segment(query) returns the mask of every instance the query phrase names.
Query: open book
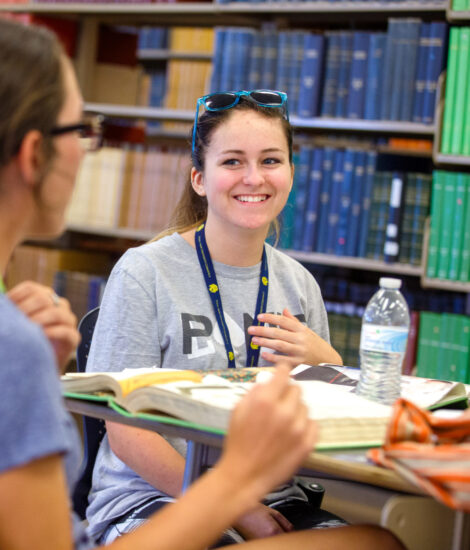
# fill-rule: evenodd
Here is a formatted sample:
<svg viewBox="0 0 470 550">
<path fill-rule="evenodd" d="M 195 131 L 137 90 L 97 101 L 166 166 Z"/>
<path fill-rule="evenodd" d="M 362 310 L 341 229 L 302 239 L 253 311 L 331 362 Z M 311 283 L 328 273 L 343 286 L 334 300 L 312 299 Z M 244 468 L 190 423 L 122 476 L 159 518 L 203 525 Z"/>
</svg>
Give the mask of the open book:
<svg viewBox="0 0 470 550">
<path fill-rule="evenodd" d="M 460 382 L 446 381 L 403 375 L 401 379 L 401 397 L 413 402 L 420 407 L 431 410 L 449 406 L 460 408 L 466 408 L 469 403 L 470 386 Z M 321 380 L 330 384 L 346 386 L 353 391 L 358 382 L 360 370 L 356 368 L 333 365 L 312 366 L 302 365 L 292 371 L 294 378 L 298 380 Z"/>
<path fill-rule="evenodd" d="M 164 414 L 222 433 L 226 432 L 231 411 L 240 398 L 252 387 L 253 382 L 232 382 L 223 377 L 210 373 L 203 377 L 198 372 L 171 370 L 130 369 L 116 373 L 73 373 L 64 375 L 61 380 L 64 393 L 67 397 L 106 400 L 113 407 L 118 406 L 133 414 Z M 316 449 L 377 446 L 383 444 L 391 408 L 362 398 L 350 392 L 348 387 L 318 381 L 300 382 L 304 401 L 308 405 L 310 417 L 317 421 L 319 433 Z"/>
</svg>

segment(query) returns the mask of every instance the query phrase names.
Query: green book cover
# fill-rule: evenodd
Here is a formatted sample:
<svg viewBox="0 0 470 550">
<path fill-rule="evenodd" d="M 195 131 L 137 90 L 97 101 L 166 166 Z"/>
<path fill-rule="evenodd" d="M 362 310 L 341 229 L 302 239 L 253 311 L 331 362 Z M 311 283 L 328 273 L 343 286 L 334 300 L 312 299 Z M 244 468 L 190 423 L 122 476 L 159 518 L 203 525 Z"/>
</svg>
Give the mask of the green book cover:
<svg viewBox="0 0 470 550">
<path fill-rule="evenodd" d="M 413 235 L 413 223 L 416 199 L 417 175 L 414 173 L 408 173 L 406 179 L 406 184 L 404 194 L 404 198 L 403 211 L 401 221 L 400 242 L 399 259 L 400 263 L 410 263 L 411 251 L 411 246 Z"/>
<path fill-rule="evenodd" d="M 433 173 L 432 192 L 431 197 L 431 213 L 430 234 L 428 244 L 427 269 L 426 273 L 428 277 L 433 278 L 437 277 L 438 254 L 439 246 L 440 228 L 443 210 L 442 205 L 444 187 L 445 171 L 435 170 Z"/>
<path fill-rule="evenodd" d="M 436 378 L 437 368 L 437 350 L 439 346 L 440 338 L 440 315 L 428 312 L 420 312 L 417 360 L 417 376 L 428 378 Z"/>
<path fill-rule="evenodd" d="M 453 236 L 453 222 L 455 201 L 456 185 L 456 174 L 449 172 L 445 172 L 443 198 L 441 209 L 443 209 L 440 230 L 437 269 L 437 277 L 441 279 L 446 279 L 449 270 L 450 254 Z"/>
<path fill-rule="evenodd" d="M 441 380 L 451 380 L 452 358 L 452 330 L 454 330 L 454 322 L 453 315 L 448 313 L 444 313 L 440 315 L 439 344 L 437 350 L 436 372 L 435 377 Z M 453 365 L 454 369 L 455 371 L 455 365 Z"/>
<path fill-rule="evenodd" d="M 418 173 L 416 176 L 416 195 L 415 208 L 413 216 L 413 224 L 411 245 L 410 258 L 411 265 L 422 266 L 422 258 L 425 223 L 430 211 L 430 196 L 432 179 L 432 175 Z"/>
<path fill-rule="evenodd" d="M 457 67 L 457 72 L 458 78 L 456 84 L 455 96 L 453 114 L 451 140 L 451 154 L 458 155 L 462 154 L 463 146 L 463 138 L 464 116 L 466 107 L 468 86 L 467 84 L 469 67 L 470 33 L 470 27 L 462 27 L 460 30 Z"/>
<path fill-rule="evenodd" d="M 456 380 L 465 383 L 470 383 L 470 317 L 468 316 L 460 315 L 457 330 L 458 358 L 457 365 Z"/>
<path fill-rule="evenodd" d="M 459 281 L 464 282 L 470 282 L 470 174 L 465 174 L 464 176 L 466 191 L 466 195 L 464 219 L 464 232 L 462 240 L 461 257 Z"/>
<path fill-rule="evenodd" d="M 454 202 L 454 206 L 453 227 L 452 232 L 453 236 L 451 242 L 449 268 L 447 278 L 451 280 L 458 280 L 460 271 L 463 238 L 465 229 L 464 224 L 465 220 L 466 194 L 466 185 L 465 176 L 462 172 L 455 175 L 456 183 L 456 188 Z"/>
<path fill-rule="evenodd" d="M 452 9 L 455 11 L 465 11 L 467 8 L 467 0 L 453 0 L 452 5 Z"/>
<path fill-rule="evenodd" d="M 453 130 L 452 123 L 453 125 L 454 107 L 456 88 L 457 62 L 458 57 L 460 30 L 458 27 L 451 27 L 449 35 L 449 47 L 445 96 L 445 101 L 442 128 L 442 133 L 441 152 L 447 154 L 451 154 L 451 141 Z"/>
</svg>

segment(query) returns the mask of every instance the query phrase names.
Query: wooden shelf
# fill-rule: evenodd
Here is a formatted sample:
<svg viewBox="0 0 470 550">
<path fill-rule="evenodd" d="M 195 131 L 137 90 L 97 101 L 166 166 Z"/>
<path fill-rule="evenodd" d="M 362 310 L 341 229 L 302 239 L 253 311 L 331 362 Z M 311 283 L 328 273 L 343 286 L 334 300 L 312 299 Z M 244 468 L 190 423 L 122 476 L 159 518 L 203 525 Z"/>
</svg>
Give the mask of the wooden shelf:
<svg viewBox="0 0 470 550">
<path fill-rule="evenodd" d="M 137 59 L 143 62 L 148 61 L 153 61 L 174 59 L 189 60 L 212 61 L 213 57 L 212 53 L 179 52 L 166 49 L 141 49 L 137 51 Z"/>
<path fill-rule="evenodd" d="M 78 233 L 83 233 L 107 237 L 143 241 L 147 241 L 153 238 L 158 233 L 131 229 L 132 228 L 104 228 L 81 225 L 69 224 L 65 227 L 67 231 Z"/>
<path fill-rule="evenodd" d="M 434 160 L 437 164 L 448 165 L 466 166 L 470 166 L 470 157 L 462 155 L 449 155 L 440 153 L 434 154 Z"/>
<path fill-rule="evenodd" d="M 85 110 L 89 111 L 99 112 L 106 116 L 117 118 L 146 119 L 147 120 L 164 120 L 190 122 L 194 121 L 194 112 L 186 110 L 173 109 L 149 107 L 141 107 L 95 103 L 85 103 Z"/>
<path fill-rule="evenodd" d="M 322 265 L 329 265 L 339 267 L 349 268 L 368 271 L 374 271 L 412 276 L 421 277 L 423 271 L 421 266 L 414 266 L 407 264 L 391 263 L 363 258 L 347 257 L 311 252 L 305 252 L 293 250 L 284 250 L 284 252 L 293 258 L 301 262 L 306 263 Z"/>
<path fill-rule="evenodd" d="M 446 15 L 447 20 L 449 23 L 456 22 L 470 22 L 470 11 L 461 11 L 447 10 Z"/>
<path fill-rule="evenodd" d="M 470 282 L 462 282 L 422 277 L 421 280 L 421 286 L 424 288 L 437 289 L 450 291 L 457 292 L 470 293 Z"/>
</svg>

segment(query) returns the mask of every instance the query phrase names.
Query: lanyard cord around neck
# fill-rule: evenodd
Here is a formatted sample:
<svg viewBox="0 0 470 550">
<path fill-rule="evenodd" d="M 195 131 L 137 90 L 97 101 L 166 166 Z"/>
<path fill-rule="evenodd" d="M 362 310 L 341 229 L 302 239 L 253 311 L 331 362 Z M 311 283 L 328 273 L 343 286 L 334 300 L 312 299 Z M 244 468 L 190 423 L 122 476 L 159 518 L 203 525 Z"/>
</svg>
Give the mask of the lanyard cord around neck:
<svg viewBox="0 0 470 550">
<path fill-rule="evenodd" d="M 229 331 L 225 320 L 220 293 L 212 260 L 207 245 L 205 235 L 205 224 L 202 224 L 197 230 L 195 234 L 195 245 L 199 261 L 209 295 L 211 299 L 218 326 L 224 341 L 227 355 L 229 368 L 236 368 L 235 359 Z M 269 281 L 268 274 L 268 266 L 265 248 L 263 247 L 258 293 L 253 325 L 260 327 L 261 323 L 258 319 L 258 315 L 265 312 L 267 302 Z M 250 336 L 247 342 L 247 366 L 254 367 L 258 365 L 259 355 L 260 351 L 258 346 L 252 343 Z"/>
</svg>

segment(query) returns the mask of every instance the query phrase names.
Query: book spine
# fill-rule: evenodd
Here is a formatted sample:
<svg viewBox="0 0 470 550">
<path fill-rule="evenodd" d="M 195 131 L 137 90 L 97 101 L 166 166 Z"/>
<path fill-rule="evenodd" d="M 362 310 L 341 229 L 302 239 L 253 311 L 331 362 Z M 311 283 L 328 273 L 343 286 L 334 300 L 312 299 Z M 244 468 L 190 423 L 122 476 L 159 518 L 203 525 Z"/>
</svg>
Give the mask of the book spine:
<svg viewBox="0 0 470 550">
<path fill-rule="evenodd" d="M 419 266 L 422 262 L 422 258 L 424 234 L 425 223 L 426 219 L 429 214 L 430 200 L 431 176 L 427 174 L 416 174 L 416 180 L 415 201 L 412 222 L 411 234 L 410 255 L 409 261 L 413 265 Z"/>
<path fill-rule="evenodd" d="M 470 282 L 470 174 L 465 174 L 466 191 L 464 232 L 461 253 L 461 262 L 459 276 L 459 281 L 464 282 Z"/>
<path fill-rule="evenodd" d="M 380 109 L 380 120 L 390 120 L 391 113 L 392 88 L 394 84 L 395 66 L 397 62 L 397 43 L 401 27 L 402 27 L 402 20 L 396 19 L 389 19 L 386 40 L 384 58 L 384 63 L 382 85 L 382 93 Z M 400 83 L 395 82 L 395 86 Z"/>
<path fill-rule="evenodd" d="M 404 193 L 403 210 L 401 221 L 399 259 L 400 263 L 410 263 L 411 248 L 411 244 L 413 232 L 413 225 L 414 213 L 417 189 L 417 175 L 413 173 L 407 173 L 406 178 L 406 185 Z"/>
<path fill-rule="evenodd" d="M 329 117 L 333 117 L 336 111 L 336 107 L 340 59 L 340 33 L 336 32 L 326 33 L 326 53 L 325 72 L 321 105 L 321 116 Z"/>
<path fill-rule="evenodd" d="M 343 184 L 344 174 L 344 151 L 340 150 L 336 150 L 334 154 L 332 180 L 332 184 L 328 214 L 328 228 L 326 238 L 326 254 L 335 254 L 336 243 L 341 197 L 341 189 Z"/>
<path fill-rule="evenodd" d="M 350 82 L 347 112 L 347 117 L 354 119 L 362 119 L 364 115 L 365 83 L 367 75 L 367 70 L 369 46 L 369 40 L 370 34 L 365 32 L 355 32 L 353 36 L 352 59 Z"/>
<path fill-rule="evenodd" d="M 330 148 L 325 148 L 324 150 L 322 170 L 322 184 L 320 197 L 319 214 L 316 248 L 316 251 L 321 252 L 326 252 L 327 229 L 327 225 L 330 197 L 330 193 L 332 178 L 333 167 L 334 149 Z"/>
<path fill-rule="evenodd" d="M 350 214 L 348 222 L 348 232 L 346 250 L 346 256 L 357 256 L 358 241 L 360 229 L 360 221 L 362 214 L 361 209 L 364 193 L 366 173 L 366 153 L 363 151 L 357 151 L 355 157 L 355 161 Z"/>
<path fill-rule="evenodd" d="M 270 29 L 265 31 L 264 32 L 264 59 L 262 71 L 261 86 L 262 88 L 271 89 L 275 89 L 276 79 L 276 73 L 278 50 L 277 44 L 278 40 L 276 31 Z"/>
<path fill-rule="evenodd" d="M 236 63 L 234 46 L 238 30 L 233 27 L 228 27 L 225 32 L 222 54 L 220 61 L 220 68 L 219 89 L 213 91 L 227 91 L 232 89 L 232 75 L 234 71 L 234 64 Z"/>
<path fill-rule="evenodd" d="M 295 193 L 295 208 L 294 231 L 292 248 L 296 250 L 300 250 L 302 246 L 302 240 L 304 229 L 304 225 L 306 209 L 306 204 L 308 181 L 310 173 L 310 164 L 312 151 L 311 147 L 303 146 L 300 150 L 298 158 L 298 166 L 296 167 L 294 179 Z"/>
<path fill-rule="evenodd" d="M 379 119 L 381 106 L 380 105 L 382 93 L 382 89 L 381 85 L 383 77 L 384 55 L 386 40 L 386 33 L 371 33 L 369 43 L 367 74 L 365 97 L 364 118 L 367 120 L 374 120 Z"/>
<path fill-rule="evenodd" d="M 412 375 L 415 367 L 417 356 L 417 348 L 420 316 L 418 311 L 410 311 L 410 323 L 408 339 L 407 345 L 403 362 L 402 367 L 402 375 Z"/>
<path fill-rule="evenodd" d="M 314 117 L 318 115 L 319 100 L 322 81 L 324 45 L 325 40 L 323 36 L 309 33 L 304 37 L 304 55 L 301 70 L 301 77 L 298 112 L 300 117 Z"/>
<path fill-rule="evenodd" d="M 355 150 L 347 149 L 344 155 L 344 168 L 343 179 L 340 191 L 340 206 L 336 240 L 334 253 L 343 257 L 346 253 L 346 247 L 349 236 L 348 228 L 350 216 L 352 197 L 354 171 L 355 157 Z"/>
<path fill-rule="evenodd" d="M 429 61 L 430 39 L 431 27 L 431 23 L 422 23 L 419 40 L 416 76 L 414 85 L 413 106 L 412 121 L 418 123 L 423 122 L 424 102 L 424 98 L 426 82 L 427 65 Z"/>
<path fill-rule="evenodd" d="M 213 62 L 210 86 L 210 92 L 222 91 L 221 82 L 221 76 L 224 56 L 225 48 L 225 40 L 227 32 L 227 29 L 222 27 L 216 27 L 215 32 L 213 56 Z"/>
<path fill-rule="evenodd" d="M 456 27 L 451 27 L 449 35 L 449 48 L 447 68 L 447 74 L 445 94 L 445 102 L 442 127 L 441 152 L 447 154 L 451 154 L 451 142 L 453 130 L 453 123 L 457 82 L 457 71 L 459 52 L 460 29 Z"/>
<path fill-rule="evenodd" d="M 435 103 L 437 87 L 439 77 L 443 69 L 444 55 L 446 45 L 447 33 L 447 24 L 440 22 L 432 22 L 430 26 L 429 47 L 429 51 L 426 62 L 426 71 L 424 92 L 423 99 L 422 122 L 426 124 L 432 124 L 434 120 L 435 108 Z"/>
<path fill-rule="evenodd" d="M 362 257 L 366 257 L 367 239 L 369 225 L 371 202 L 372 193 L 374 182 L 375 172 L 377 160 L 377 154 L 374 152 L 368 152 L 366 155 L 366 165 L 364 187 L 360 209 L 360 223 L 357 247 L 357 256 Z"/>
<path fill-rule="evenodd" d="M 431 214 L 430 233 L 428 247 L 428 252 L 426 272 L 428 278 L 433 278 L 437 277 L 438 263 L 438 256 L 440 244 L 441 225 L 442 219 L 445 172 L 436 169 L 433 173 L 432 191 L 431 200 Z"/>
<path fill-rule="evenodd" d="M 248 73 L 248 90 L 260 89 L 261 85 L 262 62 L 264 53 L 261 33 L 255 32 L 253 35 Z"/>
<path fill-rule="evenodd" d="M 292 53 L 291 60 L 288 72 L 288 86 L 287 91 L 289 99 L 289 111 L 293 113 L 298 114 L 299 97 L 303 51 L 304 38 L 307 33 L 302 31 L 296 31 L 292 33 Z"/>
<path fill-rule="evenodd" d="M 402 54 L 403 60 L 402 82 L 401 86 L 402 90 L 402 94 L 398 120 L 407 121 L 412 121 L 413 98 L 413 94 L 416 72 L 416 66 L 418 54 L 419 38 L 421 24 L 420 20 L 410 20 L 406 26 L 405 42 Z"/>
<path fill-rule="evenodd" d="M 305 251 L 314 251 L 317 237 L 320 198 L 323 173 L 322 169 L 323 165 L 323 149 L 319 148 L 315 148 L 313 152 L 312 163 L 310 172 L 306 211 L 305 216 L 304 231 L 302 249 Z"/>
<path fill-rule="evenodd" d="M 250 29 L 241 29 L 236 35 L 236 39 L 233 45 L 234 52 L 232 57 L 234 70 L 233 75 L 232 85 L 231 89 L 236 90 L 241 90 L 247 88 L 249 73 L 249 62 L 251 55 L 254 31 Z"/>
<path fill-rule="evenodd" d="M 464 174 L 460 173 L 455 174 L 456 186 L 454 201 L 453 218 L 453 226 L 452 231 L 453 237 L 451 240 L 449 266 L 447 278 L 451 280 L 458 280 L 460 269 L 462 250 L 465 216 L 466 188 Z"/>
<path fill-rule="evenodd" d="M 280 31 L 278 35 L 278 45 L 277 49 L 278 53 L 277 60 L 276 79 L 275 90 L 288 91 L 289 69 L 292 59 L 292 33 L 288 31 Z"/>
<path fill-rule="evenodd" d="M 392 181 L 389 207 L 388 220 L 386 228 L 384 248 L 384 260 L 387 262 L 394 262 L 398 260 L 400 248 L 400 237 L 399 233 L 400 225 L 400 221 L 402 213 L 403 197 L 405 182 L 403 173 L 395 172 L 392 177 Z"/>
<path fill-rule="evenodd" d="M 459 47 L 457 69 L 458 81 L 456 85 L 455 102 L 453 116 L 450 154 L 458 155 L 462 153 L 463 139 L 463 124 L 465 112 L 465 105 L 467 98 L 468 82 L 467 84 L 469 70 L 468 66 L 469 62 L 470 36 L 470 27 L 461 27 L 460 32 Z"/>
<path fill-rule="evenodd" d="M 347 110 L 351 68 L 352 54 L 352 45 L 353 35 L 349 32 L 341 32 L 340 37 L 339 69 L 338 76 L 338 85 L 335 109 L 335 117 L 345 118 L 347 115 Z"/>
<path fill-rule="evenodd" d="M 446 279 L 449 271 L 450 255 L 453 233 L 453 220 L 455 203 L 456 185 L 455 173 L 445 172 L 445 176 L 442 209 L 443 207 L 442 220 L 440 228 L 439 249 L 437 275 L 439 279 Z"/>
<path fill-rule="evenodd" d="M 469 384 L 470 380 L 470 317 L 466 316 L 460 316 L 460 321 L 458 329 L 458 366 L 456 380 Z"/>
</svg>

